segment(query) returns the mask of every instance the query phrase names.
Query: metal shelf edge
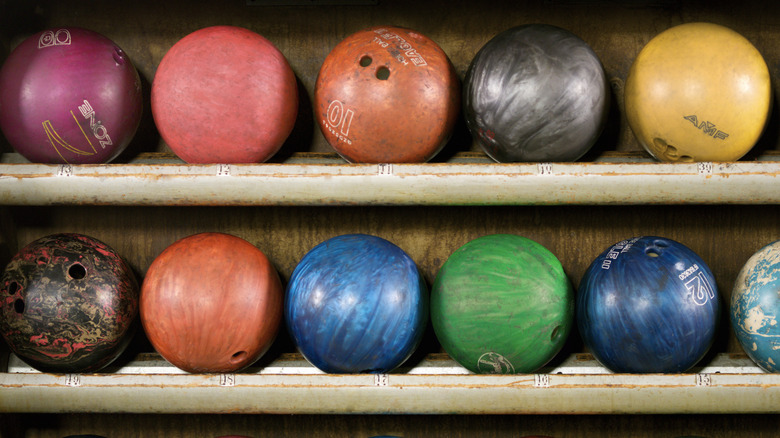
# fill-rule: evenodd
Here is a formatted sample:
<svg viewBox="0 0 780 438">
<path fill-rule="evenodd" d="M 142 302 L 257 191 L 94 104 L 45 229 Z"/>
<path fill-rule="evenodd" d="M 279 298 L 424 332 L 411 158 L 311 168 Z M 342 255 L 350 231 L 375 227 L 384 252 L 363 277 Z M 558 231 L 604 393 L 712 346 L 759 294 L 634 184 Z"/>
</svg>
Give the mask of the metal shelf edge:
<svg viewBox="0 0 780 438">
<path fill-rule="evenodd" d="M 162 164 L 88 165 L 0 164 L 0 205 L 121 205 L 142 206 L 211 205 L 218 206 L 241 205 L 598 205 L 629 204 L 780 204 L 780 162 L 678 163 L 598 163 L 522 163 L 518 164 L 476 163 L 394 164 L 254 164 L 216 165 Z"/>
<path fill-rule="evenodd" d="M 132 361 L 109 373 L 87 374 L 50 374 L 31 371 L 12 355 L 7 373 L 0 373 L 0 412 L 205 413 L 394 414 L 599 414 L 718 413 L 779 413 L 780 374 L 766 374 L 742 355 L 718 354 L 712 361 L 684 374 L 615 374 L 603 369 L 590 355 L 577 354 L 564 359 L 560 364 L 542 369 L 537 374 L 493 375 L 471 375 L 445 355 L 431 355 L 413 366 L 388 374 L 333 375 L 321 373 L 296 355 L 286 355 L 269 363 L 236 374 L 190 374 L 179 372 L 154 355 Z"/>
</svg>

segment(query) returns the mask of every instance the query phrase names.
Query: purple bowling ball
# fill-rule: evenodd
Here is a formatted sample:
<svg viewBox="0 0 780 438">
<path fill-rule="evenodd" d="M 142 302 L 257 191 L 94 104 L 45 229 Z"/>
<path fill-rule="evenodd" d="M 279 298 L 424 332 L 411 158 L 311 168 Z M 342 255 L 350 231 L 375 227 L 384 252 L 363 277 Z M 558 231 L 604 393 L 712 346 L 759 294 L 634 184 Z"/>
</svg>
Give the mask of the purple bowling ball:
<svg viewBox="0 0 780 438">
<path fill-rule="evenodd" d="M 128 146 L 138 127 L 142 112 L 142 95 L 139 75 L 124 51 L 109 39 L 95 32 L 77 28 L 61 28 L 42 31 L 28 38 L 12 51 L 0 70 L 0 128 L 8 141 L 15 150 L 32 162 L 82 164 L 108 162 L 115 158 Z"/>
</svg>

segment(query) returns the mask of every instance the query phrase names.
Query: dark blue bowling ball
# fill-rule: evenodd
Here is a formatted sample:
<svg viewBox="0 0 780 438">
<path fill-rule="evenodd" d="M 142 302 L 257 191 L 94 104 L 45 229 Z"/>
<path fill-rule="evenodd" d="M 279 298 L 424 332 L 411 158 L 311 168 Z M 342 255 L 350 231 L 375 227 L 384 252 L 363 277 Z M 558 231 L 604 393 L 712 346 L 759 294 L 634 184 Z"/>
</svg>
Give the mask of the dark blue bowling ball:
<svg viewBox="0 0 780 438">
<path fill-rule="evenodd" d="M 288 329 L 299 350 L 311 364 L 328 373 L 386 373 L 399 366 L 414 352 L 421 340 L 427 324 L 429 304 L 428 291 L 415 263 L 402 249 L 387 240 L 369 235 L 354 234 L 334 237 L 318 245 L 306 254 L 296 267 L 289 282 L 285 299 L 285 317 Z"/>
<path fill-rule="evenodd" d="M 576 309 L 578 328 L 586 345 L 601 364 L 615 372 L 628 373 L 679 373 L 687 370 L 700 361 L 712 345 L 719 315 L 720 301 L 714 276 L 703 260 L 686 246 L 667 238 L 645 236 L 622 241 L 610 247 L 595 259 L 585 273 L 579 286 Z"/>
<path fill-rule="evenodd" d="M 471 62 L 464 81 L 463 94 L 464 115 L 468 126 L 480 145 L 490 157 L 499 162 L 544 161 L 575 161 L 590 149 L 603 131 L 609 111 L 610 96 L 605 73 L 599 58 L 586 42 L 565 29 L 550 25 L 528 24 L 509 29 L 495 36 L 482 47 Z"/>
</svg>

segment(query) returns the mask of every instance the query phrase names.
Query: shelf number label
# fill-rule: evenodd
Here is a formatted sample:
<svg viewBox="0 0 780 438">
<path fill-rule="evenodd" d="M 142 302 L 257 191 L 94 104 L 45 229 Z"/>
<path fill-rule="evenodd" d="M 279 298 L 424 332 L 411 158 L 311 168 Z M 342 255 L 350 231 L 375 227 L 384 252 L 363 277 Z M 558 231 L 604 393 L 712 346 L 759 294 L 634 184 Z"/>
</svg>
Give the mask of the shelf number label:
<svg viewBox="0 0 780 438">
<path fill-rule="evenodd" d="M 231 387 L 235 386 L 235 374 L 220 374 L 219 377 L 219 386 L 227 387 Z"/>
<path fill-rule="evenodd" d="M 374 377 L 374 386 L 381 387 L 385 387 L 389 386 L 389 375 L 387 374 L 375 374 Z"/>
<path fill-rule="evenodd" d="M 548 175 L 552 175 L 552 163 L 538 163 L 537 168 L 538 174 L 544 176 Z"/>
<path fill-rule="evenodd" d="M 72 174 L 73 170 L 72 165 L 66 164 L 62 165 L 60 165 L 58 169 L 57 176 L 64 177 L 68 177 L 72 176 Z"/>
<path fill-rule="evenodd" d="M 66 374 L 65 377 L 65 383 L 64 381 L 65 386 L 73 387 L 77 387 L 81 386 L 80 374 Z"/>
<path fill-rule="evenodd" d="M 219 164 L 218 167 L 217 172 L 217 176 L 230 176 L 231 174 L 231 166 L 228 164 Z"/>
<path fill-rule="evenodd" d="M 393 174 L 393 165 L 391 164 L 382 163 L 377 165 L 377 174 L 381 176 L 388 176 Z"/>
<path fill-rule="evenodd" d="M 700 374 L 696 374 L 696 386 L 703 387 L 708 387 L 712 385 L 711 377 L 710 374 L 704 373 L 698 373 Z"/>
<path fill-rule="evenodd" d="M 711 162 L 698 162 L 697 165 L 698 173 L 701 175 L 706 175 L 704 176 L 712 175 L 713 171 L 713 167 Z"/>
<path fill-rule="evenodd" d="M 534 387 L 541 388 L 546 388 L 550 386 L 550 382 L 549 375 L 545 374 L 536 374 L 534 378 Z"/>
</svg>

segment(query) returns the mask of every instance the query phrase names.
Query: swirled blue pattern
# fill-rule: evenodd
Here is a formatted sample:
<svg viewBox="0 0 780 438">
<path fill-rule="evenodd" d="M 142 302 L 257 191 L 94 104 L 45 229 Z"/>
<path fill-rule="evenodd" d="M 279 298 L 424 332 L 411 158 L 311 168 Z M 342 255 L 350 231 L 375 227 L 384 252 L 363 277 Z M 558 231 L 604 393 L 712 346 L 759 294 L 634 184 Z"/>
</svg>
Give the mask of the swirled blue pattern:
<svg viewBox="0 0 780 438">
<path fill-rule="evenodd" d="M 622 241 L 610 247 L 594 260 L 582 278 L 577 297 L 577 324 L 586 346 L 601 363 L 612 371 L 627 373 L 675 373 L 684 372 L 700 361 L 712 345 L 719 315 L 720 301 L 714 276 L 703 260 L 689 248 L 670 239 L 651 236 L 645 236 Z"/>
<path fill-rule="evenodd" d="M 306 254 L 296 267 L 288 284 L 285 300 L 285 317 L 288 329 L 299 350 L 310 363 L 328 373 L 386 373 L 402 364 L 417 348 L 427 325 L 429 300 L 427 288 L 413 260 L 401 249 L 387 240 L 374 236 L 359 234 L 352 234 L 334 237 L 318 245 Z"/>
</svg>

